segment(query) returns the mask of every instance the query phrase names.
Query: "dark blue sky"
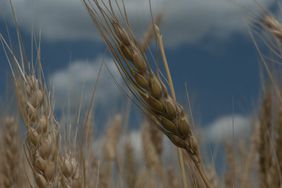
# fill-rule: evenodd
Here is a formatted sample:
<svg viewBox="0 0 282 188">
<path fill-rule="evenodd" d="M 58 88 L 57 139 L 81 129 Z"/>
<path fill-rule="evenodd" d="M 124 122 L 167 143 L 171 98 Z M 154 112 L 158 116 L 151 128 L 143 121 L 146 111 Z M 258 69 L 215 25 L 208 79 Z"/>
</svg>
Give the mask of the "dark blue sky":
<svg viewBox="0 0 282 188">
<path fill-rule="evenodd" d="M 196 44 L 187 44 L 172 48 L 167 48 L 167 55 L 175 85 L 179 101 L 186 104 L 185 83 L 187 83 L 190 94 L 193 107 L 194 116 L 200 124 L 206 124 L 221 116 L 228 114 L 236 113 L 248 115 L 256 103 L 258 98 L 260 87 L 258 56 L 250 37 L 243 34 L 234 34 L 227 40 L 221 42 L 211 38 Z M 84 39 L 79 42 L 61 42 L 42 40 L 42 57 L 44 70 L 47 77 L 58 70 L 66 68 L 72 61 L 79 60 L 94 59 L 98 55 L 105 54 L 105 45 L 97 42 L 86 42 Z M 10 74 L 7 62 L 2 50 L 0 50 L 0 83 L 1 95 L 3 95 L 3 90 L 7 84 L 7 78 Z M 29 34 L 25 33 L 24 36 L 25 41 L 30 41 Z M 4 23 L 0 22 L 1 29 L 3 29 Z M 15 29 L 10 26 L 9 30 Z"/>
<path fill-rule="evenodd" d="M 259 75 L 259 61 L 258 54 L 251 39 L 248 26 L 252 25 L 262 14 L 264 8 L 270 10 L 278 17 L 278 0 L 216 0 L 210 1 L 188 0 L 150 0 L 153 15 L 163 14 L 163 18 L 160 29 L 164 39 L 169 63 L 174 82 L 178 100 L 182 105 L 187 106 L 185 84 L 188 87 L 194 118 L 200 127 L 206 126 L 201 132 L 212 142 L 218 142 L 235 135 L 242 135 L 250 127 L 252 115 L 256 108 L 260 94 L 261 85 Z M 101 62 L 105 62 L 117 81 L 121 81 L 110 57 L 86 10 L 82 5 L 80 0 L 13 0 L 20 28 L 24 34 L 23 38 L 26 45 L 30 45 L 31 29 L 36 33 L 42 31 L 42 44 L 41 42 L 43 68 L 48 82 L 52 82 L 52 87 L 58 111 L 65 110 L 76 111 L 81 98 L 81 94 L 90 95 L 100 67 Z M 96 112 L 96 120 L 103 116 L 108 117 L 121 110 L 118 106 L 121 101 L 125 101 L 109 73 L 106 71 L 101 74 L 100 84 L 96 93 L 96 104 L 105 108 Z M 137 36 L 142 36 L 150 23 L 151 19 L 149 0 L 131 0 L 125 2 L 129 19 Z M 9 4 L 5 1 L 0 1 L 0 33 L 6 33 L 4 21 L 8 23 L 12 38 L 15 40 L 15 29 L 12 24 Z M 5 95 L 5 87 L 12 87 L 9 81 L 10 71 L 2 49 L 0 49 L 0 95 Z M 87 96 L 84 98 L 82 104 L 88 104 Z"/>
</svg>

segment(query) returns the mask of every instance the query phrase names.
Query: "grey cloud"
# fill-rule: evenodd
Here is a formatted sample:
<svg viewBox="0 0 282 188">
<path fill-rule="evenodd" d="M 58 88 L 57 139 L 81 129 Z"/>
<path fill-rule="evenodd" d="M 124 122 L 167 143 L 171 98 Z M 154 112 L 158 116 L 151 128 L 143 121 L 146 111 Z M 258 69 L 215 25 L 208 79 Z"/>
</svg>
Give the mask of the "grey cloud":
<svg viewBox="0 0 282 188">
<path fill-rule="evenodd" d="M 118 88 L 115 82 L 121 83 L 121 78 L 113 61 L 109 58 L 100 57 L 92 61 L 76 61 L 72 62 L 69 66 L 64 69 L 54 72 L 49 78 L 51 86 L 54 90 L 55 105 L 57 109 L 64 108 L 71 111 L 73 109 L 78 109 L 81 102 L 83 107 L 84 106 L 89 103 L 93 90 L 95 84 L 98 77 L 99 70 L 102 62 L 104 61 L 108 68 L 111 73 L 110 75 L 106 68 L 103 68 L 98 81 L 98 86 L 95 92 L 95 106 L 106 107 L 117 102 L 118 98 L 121 97 L 121 92 Z"/>
<path fill-rule="evenodd" d="M 164 19 L 161 27 L 167 46 L 176 46 L 187 42 L 194 43 L 207 37 L 211 37 L 223 40 L 229 37 L 235 32 L 243 32 L 247 33 L 247 28 L 243 20 L 258 13 L 259 7 L 257 3 L 266 8 L 272 5 L 275 0 L 207 0 L 179 0 L 175 1 L 167 0 L 151 0 L 153 13 L 156 15 L 159 13 L 164 13 Z M 83 6 L 80 0 L 14 0 L 14 2 L 20 25 L 25 29 L 30 31 L 32 27 L 38 30 L 42 30 L 43 37 L 50 40 L 65 40 L 98 39 L 99 37 L 95 31 L 94 26 L 89 16 Z M 149 0 L 125 0 L 126 7 L 132 24 L 139 35 L 144 31 L 150 21 Z M 8 14 L 7 3 L 1 1 L 2 12 Z"/>
</svg>

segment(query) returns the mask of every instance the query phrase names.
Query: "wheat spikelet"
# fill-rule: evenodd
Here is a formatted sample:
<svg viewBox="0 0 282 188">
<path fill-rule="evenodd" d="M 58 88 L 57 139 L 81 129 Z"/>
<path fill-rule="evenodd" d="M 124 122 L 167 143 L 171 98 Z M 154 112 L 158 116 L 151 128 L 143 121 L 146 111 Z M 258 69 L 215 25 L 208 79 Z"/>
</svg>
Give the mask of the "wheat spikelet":
<svg viewBox="0 0 282 188">
<path fill-rule="evenodd" d="M 82 182 L 82 173 L 80 167 L 81 166 L 79 161 L 77 155 L 73 154 L 70 152 L 65 152 L 64 154 L 60 156 L 60 160 L 59 163 L 61 171 L 60 182 L 60 187 L 65 188 L 81 188 L 83 187 Z"/>
<path fill-rule="evenodd" d="M 265 15 L 263 22 L 264 24 L 271 34 L 281 42 L 282 42 L 282 26 L 280 22 L 274 17 L 269 15 L 267 15 L 266 17 Z"/>
<path fill-rule="evenodd" d="M 0 187 L 7 188 L 15 188 L 19 186 L 20 186 L 21 180 L 20 174 L 21 170 L 21 155 L 19 141 L 18 129 L 18 125 L 14 117 L 5 117 L 3 121 L 2 120 L 3 125 L 3 129 L 2 136 L 4 149 L 2 153 L 3 157 L 1 166 L 2 166 L 1 170 L 2 186 Z"/>
<path fill-rule="evenodd" d="M 67 123 L 63 124 L 61 122 L 60 133 L 60 150 L 58 158 L 58 167 L 59 171 L 58 178 L 58 187 L 67 188 L 80 188 L 84 187 L 84 184 L 86 180 L 85 177 L 86 172 L 84 169 L 86 170 L 85 163 L 84 149 L 82 144 L 85 144 L 84 140 L 79 143 L 78 136 L 78 131 L 74 125 L 71 122 Z M 85 134 L 83 131 L 82 133 L 84 136 Z"/>
</svg>

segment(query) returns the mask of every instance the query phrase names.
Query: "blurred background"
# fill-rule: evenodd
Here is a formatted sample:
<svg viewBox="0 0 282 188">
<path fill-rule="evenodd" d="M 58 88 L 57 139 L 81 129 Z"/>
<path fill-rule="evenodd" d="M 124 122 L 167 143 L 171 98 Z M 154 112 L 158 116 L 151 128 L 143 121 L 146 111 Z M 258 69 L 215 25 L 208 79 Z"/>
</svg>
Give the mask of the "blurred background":
<svg viewBox="0 0 282 188">
<path fill-rule="evenodd" d="M 150 7 L 154 17 L 162 13 L 163 17 L 160 27 L 165 43 L 168 60 L 171 70 L 179 102 L 188 108 L 188 95 L 191 103 L 194 121 L 204 142 L 209 143 L 225 143 L 226 139 L 243 137 L 248 133 L 252 116 L 257 105 L 261 87 L 259 61 L 258 54 L 250 36 L 251 26 L 264 10 L 271 10 L 274 14 L 279 15 L 279 2 L 274 0 L 214 0 L 210 1 L 188 0 L 125 0 L 126 9 L 135 33 L 141 37 L 152 21 Z M 102 69 L 95 96 L 95 120 L 97 127 L 102 129 L 106 118 L 119 111 L 125 111 L 130 103 L 125 91 L 121 89 L 122 81 L 111 57 L 80 0 L 13 0 L 20 29 L 22 32 L 24 41 L 27 46 L 27 53 L 31 53 L 29 47 L 33 36 L 41 35 L 42 63 L 46 79 L 54 96 L 56 112 L 66 114 L 70 116 L 76 112 L 80 104 L 87 107 L 100 68 L 103 63 L 108 67 Z M 0 4 L 0 31 L 7 38 L 15 38 L 15 27 L 11 13 L 9 2 L 2 0 Z M 4 51 L 0 49 L 0 96 L 4 101 L 6 88 L 11 87 L 11 75 Z M 136 129 L 140 111 L 133 103 L 131 107 L 133 117 L 129 128 Z M 17 45 L 14 40 L 13 45 Z"/>
</svg>

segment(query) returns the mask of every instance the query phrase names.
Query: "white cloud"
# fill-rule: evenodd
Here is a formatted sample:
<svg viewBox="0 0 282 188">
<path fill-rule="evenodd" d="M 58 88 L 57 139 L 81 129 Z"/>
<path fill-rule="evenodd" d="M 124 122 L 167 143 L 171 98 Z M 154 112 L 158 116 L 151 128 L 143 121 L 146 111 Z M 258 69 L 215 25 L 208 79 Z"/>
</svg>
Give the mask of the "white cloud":
<svg viewBox="0 0 282 188">
<path fill-rule="evenodd" d="M 217 39 L 224 39 L 229 37 L 235 32 L 246 32 L 247 30 L 244 20 L 250 15 L 256 14 L 259 8 L 258 4 L 267 8 L 273 4 L 276 0 L 184 0 L 179 0 L 175 1 L 169 0 L 151 0 L 152 6 L 152 10 L 155 15 L 161 12 L 165 15 L 161 28 L 165 38 L 167 45 L 177 45 L 188 42 L 195 42 L 208 37 L 214 37 Z M 100 37 L 94 32 L 94 28 L 89 16 L 83 6 L 80 0 L 13 0 L 20 23 L 26 30 L 31 30 L 32 26 L 36 29 L 41 28 L 43 37 L 50 39 L 57 40 L 61 39 L 66 40 L 95 39 Z M 146 28 L 147 24 L 150 20 L 149 4 L 149 0 L 125 0 L 125 2 L 129 16 L 136 30 L 140 32 Z M 0 10 L 5 13 L 8 10 L 6 1 L 0 3 Z"/>
<path fill-rule="evenodd" d="M 78 109 L 80 102 L 84 105 L 89 103 L 93 90 L 96 81 L 98 77 L 99 70 L 103 61 L 107 67 L 111 74 L 107 70 L 105 67 L 103 67 L 100 75 L 97 88 L 95 94 L 95 106 L 104 106 L 106 107 L 116 102 L 120 96 L 121 92 L 118 88 L 115 82 L 121 83 L 121 78 L 117 69 L 113 61 L 109 58 L 100 57 L 92 61 L 76 61 L 69 64 L 69 66 L 50 75 L 49 79 L 54 91 L 55 104 L 56 108 L 61 108 L 68 107 L 65 109 L 69 110 Z M 81 96 L 83 96 L 83 100 L 81 102 Z"/>
<path fill-rule="evenodd" d="M 239 115 L 233 114 L 235 115 L 229 115 L 220 117 L 213 122 L 206 126 L 206 127 L 203 131 L 202 138 L 204 138 L 206 143 L 223 143 L 230 142 L 234 139 L 244 138 L 245 136 L 249 134 L 251 129 L 250 118 L 245 116 Z"/>
</svg>

